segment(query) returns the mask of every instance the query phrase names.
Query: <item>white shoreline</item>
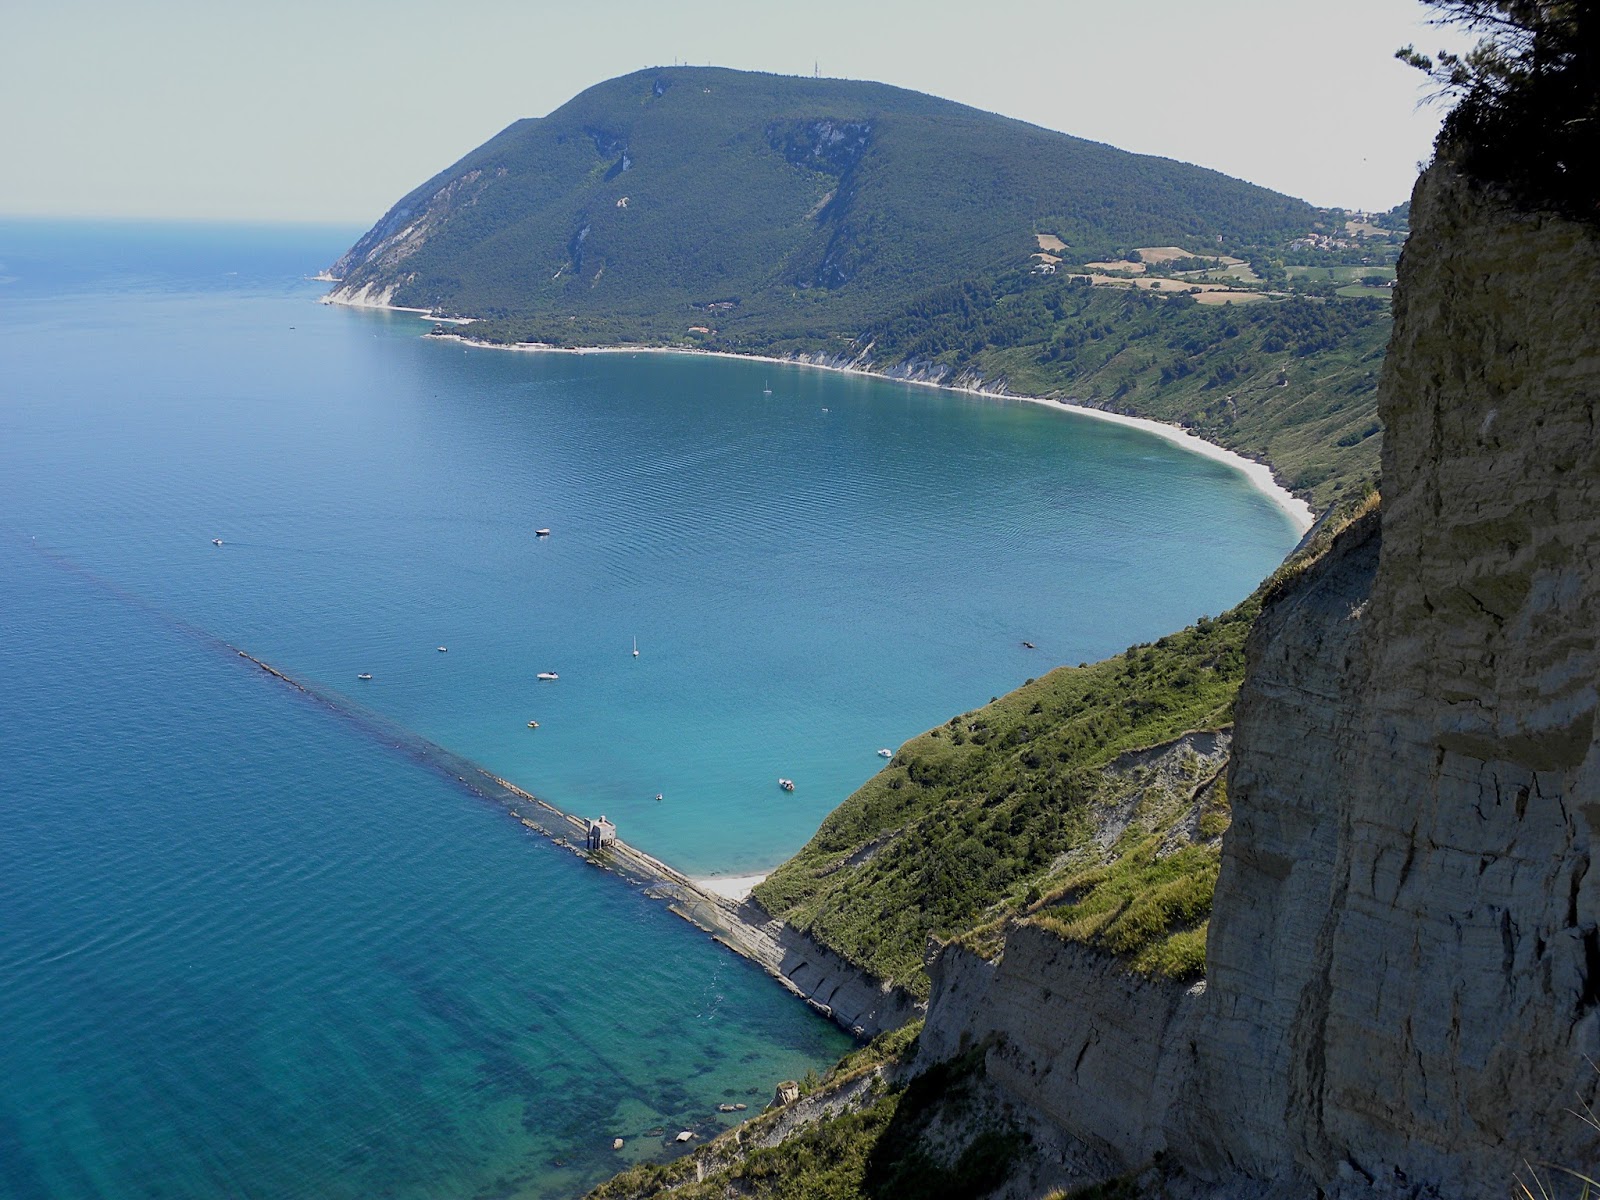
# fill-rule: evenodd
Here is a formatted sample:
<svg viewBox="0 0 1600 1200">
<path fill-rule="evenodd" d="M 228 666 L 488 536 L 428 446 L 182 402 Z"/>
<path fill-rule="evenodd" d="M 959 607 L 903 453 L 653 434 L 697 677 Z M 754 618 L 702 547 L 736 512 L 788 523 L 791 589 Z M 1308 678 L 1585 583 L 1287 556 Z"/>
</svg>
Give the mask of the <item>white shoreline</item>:
<svg viewBox="0 0 1600 1200">
<path fill-rule="evenodd" d="M 1298 533 L 1303 535 L 1314 524 L 1315 515 L 1309 504 L 1279 483 L 1270 465 L 1209 441 L 1180 426 L 1158 420 L 1115 413 L 1074 402 L 973 387 L 961 387 L 929 381 L 904 378 L 877 370 L 812 362 L 803 359 L 678 347 L 613 345 L 582 347 L 563 347 L 545 343 L 493 343 L 458 334 L 437 335 L 483 349 L 559 354 L 671 354 L 709 357 L 801 367 L 857 375 L 957 393 L 1041 405 L 1148 432 L 1186 450 L 1234 469 L 1290 518 Z M 321 302 L 364 308 L 379 308 L 423 314 L 423 310 L 369 303 L 361 304 L 324 297 Z M 460 323 L 463 319 L 457 318 L 447 323 Z"/>
<path fill-rule="evenodd" d="M 729 876 L 715 876 L 690 879 L 697 888 L 736 902 L 742 901 L 748 898 L 753 889 L 767 878 L 769 873 Z"/>
</svg>

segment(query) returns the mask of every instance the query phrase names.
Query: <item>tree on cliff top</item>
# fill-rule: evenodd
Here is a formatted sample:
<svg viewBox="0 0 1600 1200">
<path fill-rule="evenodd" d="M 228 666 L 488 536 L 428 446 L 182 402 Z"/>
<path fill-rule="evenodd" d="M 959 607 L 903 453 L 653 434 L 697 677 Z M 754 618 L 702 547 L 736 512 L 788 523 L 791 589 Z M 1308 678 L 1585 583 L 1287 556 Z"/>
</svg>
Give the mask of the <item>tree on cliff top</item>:
<svg viewBox="0 0 1600 1200">
<path fill-rule="evenodd" d="M 1445 51 L 1432 58 L 1407 45 L 1395 56 L 1426 72 L 1440 87 L 1440 94 L 1459 98 L 1445 119 L 1435 149 L 1479 179 L 1505 186 L 1526 203 L 1553 207 L 1594 222 L 1600 215 L 1600 31 L 1600 7 L 1592 0 L 1425 0 L 1439 15 L 1436 24 L 1460 24 L 1484 36 L 1465 56 Z"/>
</svg>

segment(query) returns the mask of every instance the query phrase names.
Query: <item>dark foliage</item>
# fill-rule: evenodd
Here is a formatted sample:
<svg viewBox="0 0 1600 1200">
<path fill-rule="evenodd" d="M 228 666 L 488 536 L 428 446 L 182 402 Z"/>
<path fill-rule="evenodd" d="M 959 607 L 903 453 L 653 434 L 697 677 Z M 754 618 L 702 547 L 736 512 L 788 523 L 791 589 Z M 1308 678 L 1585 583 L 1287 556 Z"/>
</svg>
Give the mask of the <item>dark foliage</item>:
<svg viewBox="0 0 1600 1200">
<path fill-rule="evenodd" d="M 1528 205 L 1554 208 L 1594 222 L 1600 215 L 1600 9 L 1590 0 L 1426 0 L 1441 13 L 1439 23 L 1460 24 L 1485 36 L 1466 56 L 1445 52 L 1431 58 L 1407 46 L 1396 55 L 1428 73 L 1457 103 L 1446 118 L 1438 140 L 1439 152 L 1475 177 L 1503 186 Z"/>
</svg>

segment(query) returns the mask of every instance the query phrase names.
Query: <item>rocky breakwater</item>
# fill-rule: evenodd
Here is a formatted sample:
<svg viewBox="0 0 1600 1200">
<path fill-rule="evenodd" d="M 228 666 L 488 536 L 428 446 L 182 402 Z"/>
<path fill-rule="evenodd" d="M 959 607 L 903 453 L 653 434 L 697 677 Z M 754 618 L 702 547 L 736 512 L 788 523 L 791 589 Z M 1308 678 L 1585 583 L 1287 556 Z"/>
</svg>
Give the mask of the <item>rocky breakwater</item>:
<svg viewBox="0 0 1600 1200">
<path fill-rule="evenodd" d="M 1183 1142 L 1199 1166 L 1331 1188 L 1355 1185 L 1459 1196 L 1503 1196 L 1527 1162 L 1595 1168 L 1600 1137 L 1571 1112 L 1595 1101 L 1600 1042 L 1600 873 L 1590 868 L 1600 816 L 1600 749 L 1595 730 L 1600 661 L 1600 325 L 1600 233 L 1554 216 L 1520 212 L 1441 165 L 1418 181 L 1379 405 L 1384 425 L 1382 530 L 1345 553 L 1353 567 L 1377 555 L 1369 599 L 1362 597 L 1356 569 L 1285 595 L 1257 628 L 1241 698 L 1230 795 L 1234 806 L 1208 946 L 1209 975 Z"/>
</svg>

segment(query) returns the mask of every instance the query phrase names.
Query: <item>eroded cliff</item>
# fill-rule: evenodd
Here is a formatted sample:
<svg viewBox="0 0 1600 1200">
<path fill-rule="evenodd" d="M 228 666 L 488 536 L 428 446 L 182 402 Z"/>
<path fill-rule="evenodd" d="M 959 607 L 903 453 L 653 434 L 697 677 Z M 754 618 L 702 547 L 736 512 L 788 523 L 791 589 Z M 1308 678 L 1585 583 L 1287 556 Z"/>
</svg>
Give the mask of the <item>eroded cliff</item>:
<svg viewBox="0 0 1600 1200">
<path fill-rule="evenodd" d="M 1447 1195 L 1501 1195 L 1525 1161 L 1591 1166 L 1600 1158 L 1596 1132 L 1567 1111 L 1594 1099 L 1600 1043 L 1600 877 L 1589 868 L 1600 807 L 1600 755 L 1595 726 L 1600 604 L 1600 452 L 1594 423 L 1600 395 L 1600 238 L 1590 226 L 1516 210 L 1442 166 L 1419 181 L 1379 408 L 1386 426 L 1382 539 L 1369 599 L 1323 597 L 1334 608 L 1315 621 L 1268 620 L 1258 629 L 1241 698 L 1232 791 L 1236 824 L 1226 843 L 1210 943 L 1205 1035 L 1198 1041 L 1194 1145 L 1253 1173 L 1436 1184 Z"/>
<path fill-rule="evenodd" d="M 1516 1176 L 1552 1163 L 1592 1171 L 1600 1158 L 1600 1132 L 1574 1114 L 1595 1103 L 1600 1040 L 1600 874 L 1590 868 L 1600 806 L 1596 684 L 1600 677 L 1600 450 L 1594 425 L 1600 394 L 1600 238 L 1590 226 L 1518 210 L 1442 165 L 1419 180 L 1380 403 L 1385 426 L 1383 512 L 1345 530 L 1327 556 L 1267 600 L 1249 640 L 1228 785 L 1234 812 L 1214 901 L 1203 990 L 1119 985 L 1114 963 L 1077 949 L 1040 947 L 1038 930 L 1015 930 L 998 967 L 953 961 L 937 972 L 925 1038 L 944 1045 L 989 1036 L 990 1077 L 1132 1169 L 1164 1150 L 1194 1185 L 1281 1193 L 1506 1196 Z M 1115 1065 L 1097 1078 L 1095 1054 Z"/>
</svg>

